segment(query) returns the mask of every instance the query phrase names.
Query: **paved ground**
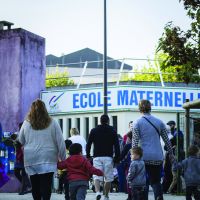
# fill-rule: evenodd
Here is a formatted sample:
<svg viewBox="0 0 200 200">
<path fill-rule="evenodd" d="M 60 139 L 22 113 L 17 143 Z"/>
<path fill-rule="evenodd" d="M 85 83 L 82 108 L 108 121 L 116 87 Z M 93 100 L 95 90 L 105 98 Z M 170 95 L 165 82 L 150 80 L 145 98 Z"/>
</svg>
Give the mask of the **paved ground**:
<svg viewBox="0 0 200 200">
<path fill-rule="evenodd" d="M 19 195 L 16 193 L 0 193 L 0 200 L 32 200 L 32 198 L 31 194 L 27 194 L 22 196 L 23 195 Z M 110 200 L 125 200 L 127 199 L 127 195 L 122 193 L 111 193 L 110 196 Z M 164 195 L 164 199 L 167 200 L 185 200 L 185 198 L 184 196 Z M 62 194 L 63 195 L 53 193 L 51 199 L 52 200 L 64 200 L 64 195 Z M 94 193 L 89 191 L 87 195 L 86 200 L 95 200 L 95 195 Z M 149 196 L 149 200 L 154 200 L 152 192 L 150 192 Z M 103 198 L 101 199 L 103 200 Z"/>
</svg>

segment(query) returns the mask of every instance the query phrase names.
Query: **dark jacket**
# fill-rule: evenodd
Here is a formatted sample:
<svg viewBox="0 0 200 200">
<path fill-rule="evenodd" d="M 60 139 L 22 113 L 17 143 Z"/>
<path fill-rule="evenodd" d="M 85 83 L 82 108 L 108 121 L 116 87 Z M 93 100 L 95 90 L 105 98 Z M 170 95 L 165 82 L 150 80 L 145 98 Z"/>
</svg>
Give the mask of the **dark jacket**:
<svg viewBox="0 0 200 200">
<path fill-rule="evenodd" d="M 67 171 L 67 178 L 69 181 L 73 181 L 84 180 L 88 181 L 93 174 L 97 175 L 98 176 L 103 176 L 103 172 L 101 170 L 97 169 L 91 165 L 91 164 L 86 158 L 81 155 L 73 155 L 69 157 L 65 160 L 60 162 L 59 161 L 57 165 L 58 169 L 66 169 Z"/>
<path fill-rule="evenodd" d="M 104 125 L 99 125 L 95 128 L 92 129 L 90 133 L 86 147 L 87 158 L 88 157 L 90 157 L 90 151 L 92 143 L 93 143 L 94 147 L 93 154 L 94 157 L 113 157 L 114 153 L 115 154 L 115 158 L 119 159 L 120 155 L 120 151 L 118 137 L 116 132 L 113 127 L 106 124 Z M 114 150 L 113 152 L 113 148 L 114 146 Z"/>
<path fill-rule="evenodd" d="M 182 162 L 176 163 L 176 161 L 173 165 L 173 171 L 176 171 L 178 167 L 179 168 L 183 169 L 184 173 L 184 177 L 186 185 L 187 186 L 195 186 L 199 185 L 200 187 L 200 158 L 192 156 L 191 156 L 186 159 L 185 158 Z"/>
</svg>

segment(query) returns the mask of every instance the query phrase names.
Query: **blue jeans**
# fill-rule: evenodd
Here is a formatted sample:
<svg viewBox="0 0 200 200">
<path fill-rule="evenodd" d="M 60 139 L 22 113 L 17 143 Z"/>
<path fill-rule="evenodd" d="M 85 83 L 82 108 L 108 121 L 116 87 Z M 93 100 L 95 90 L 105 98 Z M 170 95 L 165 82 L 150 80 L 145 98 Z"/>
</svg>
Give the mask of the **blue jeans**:
<svg viewBox="0 0 200 200">
<path fill-rule="evenodd" d="M 155 200 L 163 200 L 163 192 L 161 182 L 160 184 L 161 180 L 162 164 L 158 165 L 149 165 L 145 164 L 145 167 L 147 175 L 147 189 L 145 193 L 145 200 L 148 200 L 148 195 L 149 187 L 149 183 L 153 189 L 154 195 Z"/>
<path fill-rule="evenodd" d="M 87 192 L 88 185 L 88 181 L 72 181 L 74 182 L 70 182 L 69 185 L 70 200 L 85 200 L 85 199 Z"/>
</svg>

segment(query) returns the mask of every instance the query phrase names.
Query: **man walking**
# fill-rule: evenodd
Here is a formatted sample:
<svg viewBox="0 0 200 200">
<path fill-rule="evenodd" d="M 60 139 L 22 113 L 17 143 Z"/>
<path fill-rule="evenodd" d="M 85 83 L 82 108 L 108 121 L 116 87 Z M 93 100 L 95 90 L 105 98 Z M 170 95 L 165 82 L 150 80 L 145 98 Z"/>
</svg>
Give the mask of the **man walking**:
<svg viewBox="0 0 200 200">
<path fill-rule="evenodd" d="M 151 110 L 151 104 L 149 100 L 141 100 L 139 103 L 139 110 L 142 115 L 133 125 L 132 130 L 133 135 L 132 136 L 132 146 L 133 148 L 138 146 L 140 140 L 140 143 L 143 150 L 143 161 L 144 159 L 148 180 L 147 179 L 148 186 L 150 183 L 153 189 L 155 200 L 163 200 L 163 193 L 161 183 L 160 184 L 161 178 L 161 174 L 163 158 L 163 154 L 160 142 L 160 136 L 161 136 L 172 158 L 173 154 L 172 148 L 170 142 L 168 138 L 168 132 L 166 128 L 164 123 L 159 119 L 155 117 L 150 114 Z M 147 187 L 146 195 L 145 199 L 148 200 L 148 189 Z"/>
<path fill-rule="evenodd" d="M 113 172 L 113 162 L 115 162 L 119 160 L 120 155 L 120 151 L 118 138 L 117 134 L 115 130 L 112 126 L 109 125 L 109 119 L 108 115 L 102 115 L 100 119 L 101 125 L 99 125 L 91 130 L 86 147 L 86 149 L 87 157 L 90 158 L 90 152 L 92 143 L 94 147 L 93 152 L 93 166 L 103 171 L 105 179 L 104 189 L 105 195 L 104 200 L 109 200 L 109 192 L 111 187 L 111 183 L 114 179 Z M 95 176 L 96 175 L 93 176 L 94 180 L 96 195 L 96 200 L 100 200 L 101 199 L 100 186 L 100 181 L 103 181 L 103 177 Z M 114 150 L 113 152 L 113 148 L 114 146 Z"/>
</svg>

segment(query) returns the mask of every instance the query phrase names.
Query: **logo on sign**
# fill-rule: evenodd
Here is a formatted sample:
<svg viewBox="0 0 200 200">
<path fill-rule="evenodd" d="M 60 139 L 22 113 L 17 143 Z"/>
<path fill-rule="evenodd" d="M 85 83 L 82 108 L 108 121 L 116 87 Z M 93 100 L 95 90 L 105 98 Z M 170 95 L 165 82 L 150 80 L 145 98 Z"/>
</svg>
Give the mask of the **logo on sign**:
<svg viewBox="0 0 200 200">
<path fill-rule="evenodd" d="M 59 111 L 59 104 L 58 103 L 62 96 L 63 96 L 64 92 L 63 92 L 58 96 L 53 96 L 49 101 L 50 110 L 53 112 L 58 111 Z"/>
</svg>

